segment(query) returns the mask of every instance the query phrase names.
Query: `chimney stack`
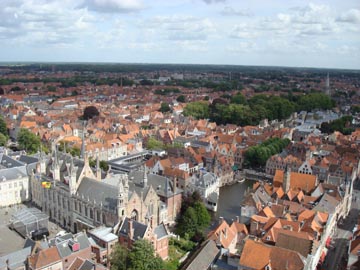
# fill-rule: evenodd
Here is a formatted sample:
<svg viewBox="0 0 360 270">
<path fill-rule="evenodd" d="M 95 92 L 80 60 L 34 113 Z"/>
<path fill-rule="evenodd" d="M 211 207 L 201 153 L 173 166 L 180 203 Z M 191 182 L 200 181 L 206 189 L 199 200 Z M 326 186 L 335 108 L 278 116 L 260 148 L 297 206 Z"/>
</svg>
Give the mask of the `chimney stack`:
<svg viewBox="0 0 360 270">
<path fill-rule="evenodd" d="M 219 217 L 219 226 L 224 220 L 224 218 L 223 217 Z"/>
<path fill-rule="evenodd" d="M 132 240 L 134 236 L 133 221 L 132 219 L 128 219 L 128 232 L 129 240 Z"/>
</svg>

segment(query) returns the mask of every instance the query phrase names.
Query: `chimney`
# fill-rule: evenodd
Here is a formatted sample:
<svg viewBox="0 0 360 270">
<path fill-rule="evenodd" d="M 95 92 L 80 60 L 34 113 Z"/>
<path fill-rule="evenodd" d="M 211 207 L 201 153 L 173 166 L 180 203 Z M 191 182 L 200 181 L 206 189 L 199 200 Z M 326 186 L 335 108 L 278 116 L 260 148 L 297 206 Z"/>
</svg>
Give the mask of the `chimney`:
<svg viewBox="0 0 360 270">
<path fill-rule="evenodd" d="M 132 219 L 128 219 L 128 236 L 130 240 L 132 240 L 134 236 L 133 221 Z"/>
<path fill-rule="evenodd" d="M 224 220 L 224 218 L 223 217 L 219 217 L 219 226 Z"/>
</svg>

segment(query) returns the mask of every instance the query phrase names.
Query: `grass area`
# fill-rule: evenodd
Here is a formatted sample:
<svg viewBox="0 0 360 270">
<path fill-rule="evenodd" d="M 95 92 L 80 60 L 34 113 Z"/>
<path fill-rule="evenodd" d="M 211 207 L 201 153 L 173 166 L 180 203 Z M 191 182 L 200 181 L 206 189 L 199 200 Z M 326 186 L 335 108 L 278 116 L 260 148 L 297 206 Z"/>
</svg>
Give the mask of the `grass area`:
<svg viewBox="0 0 360 270">
<path fill-rule="evenodd" d="M 180 265 L 179 261 L 186 253 L 190 251 L 194 248 L 196 244 L 190 240 L 182 239 L 176 240 L 178 239 L 171 238 L 169 242 L 169 258 L 165 263 L 165 269 L 170 270 L 177 270 Z"/>
</svg>

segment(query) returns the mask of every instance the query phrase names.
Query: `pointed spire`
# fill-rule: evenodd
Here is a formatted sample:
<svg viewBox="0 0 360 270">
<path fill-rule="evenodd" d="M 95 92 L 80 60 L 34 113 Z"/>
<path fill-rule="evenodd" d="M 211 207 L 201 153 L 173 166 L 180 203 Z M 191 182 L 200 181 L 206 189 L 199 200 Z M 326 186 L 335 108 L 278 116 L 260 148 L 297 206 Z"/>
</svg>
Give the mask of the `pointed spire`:
<svg viewBox="0 0 360 270">
<path fill-rule="evenodd" d="M 80 158 L 83 158 L 84 160 L 86 148 L 85 137 L 85 129 L 86 121 L 84 121 L 83 126 L 82 138 L 82 142 L 81 149 Z"/>
<path fill-rule="evenodd" d="M 146 187 L 148 182 L 147 175 L 147 168 L 144 164 L 144 173 L 143 182 L 143 186 Z"/>
<path fill-rule="evenodd" d="M 101 171 L 100 164 L 99 155 L 97 152 L 96 163 L 96 178 L 99 182 L 101 179 Z"/>
</svg>

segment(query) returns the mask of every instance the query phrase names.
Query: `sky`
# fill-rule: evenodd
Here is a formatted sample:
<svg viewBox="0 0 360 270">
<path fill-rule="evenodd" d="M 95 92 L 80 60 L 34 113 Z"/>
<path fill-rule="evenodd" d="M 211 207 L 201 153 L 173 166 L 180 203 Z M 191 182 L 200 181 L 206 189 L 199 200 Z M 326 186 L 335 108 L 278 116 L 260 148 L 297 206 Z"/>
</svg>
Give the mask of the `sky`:
<svg viewBox="0 0 360 270">
<path fill-rule="evenodd" d="M 249 65 L 314 67 L 360 69 L 360 0 L 316 0 L 309 2 L 305 0 L 0 0 L 0 61 L 71 62 L 165 63 Z"/>
</svg>

